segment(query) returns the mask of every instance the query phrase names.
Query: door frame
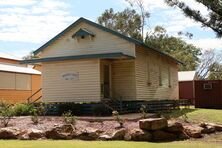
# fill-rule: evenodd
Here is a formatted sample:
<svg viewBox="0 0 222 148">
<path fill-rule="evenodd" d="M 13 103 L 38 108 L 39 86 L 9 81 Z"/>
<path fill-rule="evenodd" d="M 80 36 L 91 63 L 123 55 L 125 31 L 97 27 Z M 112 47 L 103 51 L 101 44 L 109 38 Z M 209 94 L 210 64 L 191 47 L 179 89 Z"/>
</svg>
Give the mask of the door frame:
<svg viewBox="0 0 222 148">
<path fill-rule="evenodd" d="M 102 61 L 105 63 L 102 63 L 103 73 L 102 72 L 103 76 L 103 94 L 102 98 L 105 99 L 111 99 L 112 97 L 112 65 L 110 61 Z M 109 98 L 105 98 L 105 90 L 104 86 L 106 85 L 104 85 L 105 75 L 104 66 L 108 66 L 109 68 Z"/>
</svg>

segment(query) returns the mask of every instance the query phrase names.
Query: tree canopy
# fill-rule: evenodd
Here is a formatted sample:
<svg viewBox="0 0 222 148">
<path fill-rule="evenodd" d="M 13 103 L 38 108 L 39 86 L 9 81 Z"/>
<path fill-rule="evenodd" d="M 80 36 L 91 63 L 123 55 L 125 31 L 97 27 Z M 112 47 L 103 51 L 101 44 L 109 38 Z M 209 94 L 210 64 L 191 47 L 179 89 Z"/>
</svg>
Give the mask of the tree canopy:
<svg viewBox="0 0 222 148">
<path fill-rule="evenodd" d="M 141 29 L 141 23 L 142 25 L 141 16 L 135 11 L 137 10 L 130 9 L 128 8 L 121 12 L 113 12 L 115 11 L 111 8 L 107 10 L 105 10 L 105 12 L 100 16 L 99 16 L 97 20 L 99 24 L 100 24 L 106 27 L 119 32 L 127 36 L 140 40 L 142 40 Z"/>
<path fill-rule="evenodd" d="M 156 26 L 153 33 L 151 35 L 147 35 L 145 41 L 146 44 L 153 47 L 158 49 L 174 57 L 184 63 L 184 65 L 180 65 L 179 68 L 180 71 L 195 70 L 197 67 L 199 63 L 199 57 L 201 54 L 201 49 L 194 46 L 195 45 L 189 44 L 184 41 L 179 37 L 177 37 L 169 36 L 164 28 L 160 26 Z"/>
<path fill-rule="evenodd" d="M 222 37 L 222 1 L 220 0 L 192 0 L 195 1 L 201 4 L 206 7 L 208 11 L 208 15 L 205 15 L 203 14 L 198 10 L 193 9 L 186 4 L 186 2 L 182 2 L 178 0 L 165 0 L 167 4 L 171 6 L 175 6 L 179 8 L 184 12 L 185 16 L 186 16 L 198 22 L 202 23 L 203 26 L 211 28 L 217 35 L 218 37 Z"/>
</svg>

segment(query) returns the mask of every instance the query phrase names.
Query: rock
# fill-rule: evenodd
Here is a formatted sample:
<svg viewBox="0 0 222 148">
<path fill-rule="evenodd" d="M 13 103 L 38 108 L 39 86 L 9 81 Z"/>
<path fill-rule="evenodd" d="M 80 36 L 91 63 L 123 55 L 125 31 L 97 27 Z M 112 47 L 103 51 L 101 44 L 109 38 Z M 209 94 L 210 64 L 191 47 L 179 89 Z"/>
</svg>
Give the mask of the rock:
<svg viewBox="0 0 222 148">
<path fill-rule="evenodd" d="M 204 130 L 200 131 L 204 134 L 209 134 L 217 132 L 216 131 L 214 126 L 207 125 L 205 128 L 202 129 Z"/>
<path fill-rule="evenodd" d="M 111 139 L 114 140 L 123 140 L 126 132 L 126 129 L 121 129 L 116 131 L 111 135 Z"/>
<path fill-rule="evenodd" d="M 0 139 L 17 139 L 19 137 L 20 133 L 19 129 L 15 128 L 1 128 L 0 131 Z"/>
<path fill-rule="evenodd" d="M 150 118 L 148 119 L 144 119 L 139 121 L 139 125 L 140 129 L 145 130 L 157 130 L 162 129 L 167 127 L 167 120 L 164 118 Z"/>
<path fill-rule="evenodd" d="M 85 140 L 95 140 L 99 138 L 99 135 L 100 131 L 96 129 L 91 128 L 87 128 L 87 129 L 81 131 L 77 136 L 78 139 Z"/>
<path fill-rule="evenodd" d="M 180 134 L 179 132 L 178 138 L 181 140 L 185 140 L 190 138 L 185 132 L 181 132 Z"/>
<path fill-rule="evenodd" d="M 165 130 L 168 132 L 173 133 L 179 133 L 183 132 L 184 129 L 181 123 L 175 122 L 170 122 L 169 124 L 168 122 L 168 126 Z"/>
<path fill-rule="evenodd" d="M 55 127 L 54 127 L 50 130 L 46 131 L 45 134 L 46 138 L 51 139 L 71 139 L 75 136 L 74 127 L 70 124 L 66 124 L 68 125 L 63 125 Z"/>
<path fill-rule="evenodd" d="M 98 140 L 99 139 L 105 141 L 110 140 L 113 138 L 109 135 L 105 135 L 107 134 L 99 136 Z"/>
<path fill-rule="evenodd" d="M 141 130 L 142 129 L 134 129 L 130 130 L 125 136 L 125 140 L 126 139 L 128 138 L 128 142 L 129 140 L 136 141 L 151 141 L 152 137 L 152 136 L 149 132 Z"/>
<path fill-rule="evenodd" d="M 197 125 L 191 125 L 193 126 L 189 125 L 188 126 L 184 126 L 184 130 L 187 135 L 192 138 L 202 138 L 203 137 L 202 132 L 203 128 Z"/>
<path fill-rule="evenodd" d="M 28 132 L 29 139 L 34 140 L 40 139 L 44 138 L 45 134 L 42 130 L 32 129 L 31 128 Z"/>
<path fill-rule="evenodd" d="M 175 134 L 169 133 L 161 130 L 157 130 L 152 133 L 153 137 L 153 140 L 156 141 L 165 141 L 177 139 L 177 136 Z"/>
<path fill-rule="evenodd" d="M 20 140 L 30 140 L 30 139 L 27 133 L 21 135 L 17 138 Z"/>
<path fill-rule="evenodd" d="M 209 126 L 213 126 L 215 129 L 215 131 L 221 132 L 222 130 L 222 125 L 220 125 L 212 123 L 208 123 Z"/>
</svg>

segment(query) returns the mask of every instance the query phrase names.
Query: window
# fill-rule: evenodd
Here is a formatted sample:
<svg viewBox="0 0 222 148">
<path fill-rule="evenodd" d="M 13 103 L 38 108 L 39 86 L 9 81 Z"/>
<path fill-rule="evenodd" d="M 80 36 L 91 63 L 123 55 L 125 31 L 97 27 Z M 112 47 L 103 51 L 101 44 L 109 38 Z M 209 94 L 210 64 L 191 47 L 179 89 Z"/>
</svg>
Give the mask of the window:
<svg viewBox="0 0 222 148">
<path fill-rule="evenodd" d="M 206 90 L 212 90 L 213 88 L 212 83 L 204 83 L 203 85 L 203 89 Z"/>
<path fill-rule="evenodd" d="M 15 81 L 16 85 L 16 90 L 31 90 L 31 75 L 23 74 L 16 74 L 16 83 Z"/>
<path fill-rule="evenodd" d="M 162 70 L 161 63 L 159 63 L 159 86 L 162 86 Z"/>
<path fill-rule="evenodd" d="M 149 55 L 147 55 L 146 58 L 146 73 L 147 85 L 150 86 L 151 85 L 150 76 L 150 64 Z"/>
<path fill-rule="evenodd" d="M 14 73 L 0 72 L 0 89 L 15 89 L 16 88 L 15 83 L 15 74 Z"/>
<path fill-rule="evenodd" d="M 31 90 L 31 75 L 23 74 L 19 74 L 3 72 L 0 72 L 0 89 L 4 89 L 17 90 Z"/>
<path fill-rule="evenodd" d="M 171 70 L 169 65 L 168 68 L 168 87 L 171 87 Z"/>
</svg>

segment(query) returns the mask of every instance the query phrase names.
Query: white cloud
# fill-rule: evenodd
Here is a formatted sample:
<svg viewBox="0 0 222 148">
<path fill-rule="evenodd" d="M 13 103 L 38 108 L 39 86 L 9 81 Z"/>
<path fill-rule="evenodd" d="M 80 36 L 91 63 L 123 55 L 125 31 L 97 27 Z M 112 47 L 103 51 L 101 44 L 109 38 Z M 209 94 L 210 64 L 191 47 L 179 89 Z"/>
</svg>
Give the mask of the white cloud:
<svg viewBox="0 0 222 148">
<path fill-rule="evenodd" d="M 213 49 L 217 49 L 222 50 L 222 44 L 221 39 L 211 38 L 207 38 L 203 39 L 189 40 L 187 40 L 187 42 L 192 44 L 205 50 Z"/>
<path fill-rule="evenodd" d="M 74 22 L 77 18 L 70 15 L 68 9 L 68 5 L 64 1 L 46 0 L 1 0 L 0 2 L 0 6 L 4 6 L 0 11 L 0 41 L 14 41 L 34 43 L 40 43 L 45 42 L 67 27 L 70 23 Z"/>
<path fill-rule="evenodd" d="M 38 0 L 1 0 L 0 2 L 0 6 L 11 6 L 9 5 L 14 6 L 25 6 L 32 5 L 38 2 L 36 1 Z"/>
</svg>

